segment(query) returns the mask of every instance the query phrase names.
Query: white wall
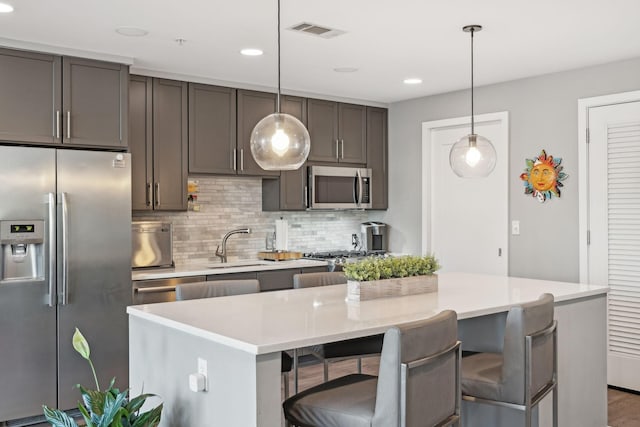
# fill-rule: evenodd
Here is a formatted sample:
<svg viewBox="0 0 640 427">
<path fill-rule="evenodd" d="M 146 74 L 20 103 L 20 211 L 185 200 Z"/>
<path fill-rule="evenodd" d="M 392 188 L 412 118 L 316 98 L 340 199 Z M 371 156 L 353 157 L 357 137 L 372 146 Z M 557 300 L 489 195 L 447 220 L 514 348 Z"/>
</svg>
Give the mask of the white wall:
<svg viewBox="0 0 640 427">
<path fill-rule="evenodd" d="M 579 277 L 578 242 L 578 170 L 577 99 L 640 89 L 640 58 L 636 59 L 476 88 L 475 114 L 509 110 L 510 118 L 509 176 L 510 220 L 520 220 L 521 235 L 509 237 L 510 256 L 509 275 L 577 282 Z M 390 251 L 418 253 L 421 249 L 421 122 L 470 115 L 469 91 L 465 90 L 395 103 L 389 106 L 389 211 L 370 213 L 370 218 L 390 223 Z M 561 198 L 540 203 L 530 196 L 525 196 L 522 182 L 519 178 L 525 167 L 525 159 L 537 156 L 543 148 L 554 157 L 562 157 L 567 175 Z M 491 189 L 487 189 L 487 203 L 491 203 Z M 469 206 L 469 214 L 473 213 L 473 206 Z M 495 66 L 509 66 L 506 62 Z"/>
</svg>

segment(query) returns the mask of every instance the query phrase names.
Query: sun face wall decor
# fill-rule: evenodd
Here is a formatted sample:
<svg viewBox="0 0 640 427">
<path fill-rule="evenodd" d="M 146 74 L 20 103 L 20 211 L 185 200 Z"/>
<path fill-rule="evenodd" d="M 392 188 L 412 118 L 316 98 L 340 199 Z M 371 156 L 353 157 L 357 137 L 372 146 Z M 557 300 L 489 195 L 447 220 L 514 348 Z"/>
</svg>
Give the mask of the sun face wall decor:
<svg viewBox="0 0 640 427">
<path fill-rule="evenodd" d="M 561 166 L 562 158 L 555 158 L 547 154 L 545 150 L 542 150 L 540 155 L 534 159 L 526 159 L 526 169 L 519 177 L 524 183 L 526 195 L 530 194 L 538 199 L 541 203 L 555 196 L 559 198 L 561 194 L 560 188 L 563 187 L 562 181 L 569 176 L 562 171 L 564 166 Z"/>
</svg>

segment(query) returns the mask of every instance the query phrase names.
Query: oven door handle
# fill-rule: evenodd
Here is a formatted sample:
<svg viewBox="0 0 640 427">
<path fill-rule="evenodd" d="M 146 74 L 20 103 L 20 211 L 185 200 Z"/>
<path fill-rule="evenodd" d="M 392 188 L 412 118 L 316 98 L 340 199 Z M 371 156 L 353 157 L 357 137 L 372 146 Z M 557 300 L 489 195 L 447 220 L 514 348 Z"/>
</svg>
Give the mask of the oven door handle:
<svg viewBox="0 0 640 427">
<path fill-rule="evenodd" d="M 176 290 L 176 286 L 172 286 L 167 286 L 145 287 L 135 287 L 134 289 L 134 293 L 142 294 L 151 293 L 155 293 L 172 292 Z"/>
</svg>

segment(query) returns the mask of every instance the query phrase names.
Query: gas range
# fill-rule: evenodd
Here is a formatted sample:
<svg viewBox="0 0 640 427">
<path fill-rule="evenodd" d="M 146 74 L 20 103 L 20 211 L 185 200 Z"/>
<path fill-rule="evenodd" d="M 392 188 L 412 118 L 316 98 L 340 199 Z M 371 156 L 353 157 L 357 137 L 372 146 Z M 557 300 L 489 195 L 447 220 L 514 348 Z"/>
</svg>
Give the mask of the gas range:
<svg viewBox="0 0 640 427">
<path fill-rule="evenodd" d="M 353 262 L 364 258 L 385 256 L 386 252 L 382 251 L 366 252 L 368 251 L 342 250 L 335 250 L 331 251 L 315 252 L 304 253 L 302 258 L 326 261 L 328 262 L 329 271 L 342 271 L 342 265 L 349 262 Z"/>
</svg>

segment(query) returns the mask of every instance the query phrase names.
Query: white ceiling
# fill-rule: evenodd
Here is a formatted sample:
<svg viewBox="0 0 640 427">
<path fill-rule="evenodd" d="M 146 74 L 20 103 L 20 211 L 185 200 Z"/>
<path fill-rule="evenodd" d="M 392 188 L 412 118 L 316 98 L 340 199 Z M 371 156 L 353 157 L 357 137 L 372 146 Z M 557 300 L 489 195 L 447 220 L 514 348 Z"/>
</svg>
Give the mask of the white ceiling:
<svg viewBox="0 0 640 427">
<path fill-rule="evenodd" d="M 485 29 L 475 36 L 475 78 L 476 86 L 631 58 L 640 57 L 639 0 L 295 0 L 282 0 L 282 29 L 304 21 L 346 31 L 342 36 L 328 39 L 282 30 L 282 92 L 324 96 L 384 104 L 406 99 L 467 88 L 469 84 L 469 35 L 460 29 L 466 24 L 481 24 Z M 0 15 L 0 45 L 123 60 L 133 62 L 132 71 L 144 74 L 173 76 L 187 80 L 218 83 L 233 86 L 273 90 L 276 86 L 276 0 L 175 0 L 0 0 L 12 4 L 16 10 L 11 14 Z M 123 37 L 114 30 L 124 25 L 149 30 L 146 37 Z M 266 51 L 262 57 L 242 57 L 238 51 L 245 47 L 257 47 Z M 408 77 L 423 78 L 422 85 L 408 86 L 401 82 Z M 356 73 L 338 73 L 332 70 L 338 67 L 357 67 Z M 182 46 L 174 41 L 178 38 L 187 39 Z"/>
</svg>

